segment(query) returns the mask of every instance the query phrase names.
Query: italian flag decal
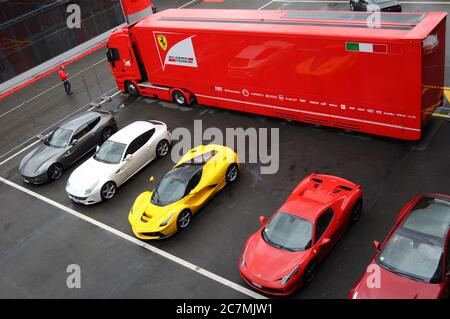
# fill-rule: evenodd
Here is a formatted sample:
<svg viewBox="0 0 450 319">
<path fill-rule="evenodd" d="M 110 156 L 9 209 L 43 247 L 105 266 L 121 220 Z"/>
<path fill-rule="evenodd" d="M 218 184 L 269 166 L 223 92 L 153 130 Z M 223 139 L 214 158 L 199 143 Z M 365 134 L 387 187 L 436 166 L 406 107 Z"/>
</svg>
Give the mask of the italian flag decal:
<svg viewBox="0 0 450 319">
<path fill-rule="evenodd" d="M 387 53 L 387 45 L 385 44 L 380 44 L 362 43 L 350 42 L 346 42 L 346 50 L 349 51 L 361 52 L 372 53 Z"/>
</svg>

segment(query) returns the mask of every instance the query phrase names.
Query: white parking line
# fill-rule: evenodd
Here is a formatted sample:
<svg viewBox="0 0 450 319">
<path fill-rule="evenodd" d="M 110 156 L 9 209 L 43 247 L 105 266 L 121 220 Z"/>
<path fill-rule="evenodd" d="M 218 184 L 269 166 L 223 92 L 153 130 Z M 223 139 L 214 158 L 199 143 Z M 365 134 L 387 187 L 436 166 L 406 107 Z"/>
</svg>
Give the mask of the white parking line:
<svg viewBox="0 0 450 319">
<path fill-rule="evenodd" d="M 6 163 L 22 153 L 33 146 L 37 144 L 40 140 L 38 139 L 31 144 L 20 150 L 1 162 L 0 161 L 0 166 L 4 165 Z M 42 131 L 41 130 L 41 134 L 51 128 L 60 123 L 66 119 L 80 111 L 90 105 L 90 103 L 88 103 L 68 115 L 60 120 L 56 122 Z M 11 150 L 3 154 L 0 158 L 4 157 L 16 149 L 37 137 L 34 136 L 17 146 Z M 102 100 L 99 104 L 100 105 L 104 104 L 105 102 L 121 93 L 120 89 L 112 95 L 107 99 Z M 87 110 L 87 111 L 91 111 L 96 107 L 92 107 Z M 112 89 L 105 94 L 107 94 L 115 89 Z"/>
<path fill-rule="evenodd" d="M 0 166 L 4 165 L 6 163 L 14 158 L 27 150 L 32 147 L 36 145 L 40 140 L 38 139 L 32 143 L 19 151 L 6 159 L 4 161 L 0 162 Z"/>
<path fill-rule="evenodd" d="M 275 2 L 278 2 L 275 0 L 273 0 L 269 2 L 262 6 L 257 9 L 257 10 L 261 10 Z"/>
<path fill-rule="evenodd" d="M 162 257 L 178 264 L 208 278 L 248 296 L 257 299 L 267 299 L 267 298 L 251 290 L 237 284 L 229 280 L 191 263 L 187 261 L 144 242 L 136 238 L 122 232 L 105 224 L 85 215 L 48 198 L 4 178 L 0 176 L 0 182 L 5 184 L 51 205 L 74 216 L 98 227 L 132 243 L 148 250 Z"/>
<path fill-rule="evenodd" d="M 199 0 L 194 0 L 190 1 L 187 3 L 177 8 L 180 9 L 181 9 L 185 7 L 198 1 Z"/>
</svg>

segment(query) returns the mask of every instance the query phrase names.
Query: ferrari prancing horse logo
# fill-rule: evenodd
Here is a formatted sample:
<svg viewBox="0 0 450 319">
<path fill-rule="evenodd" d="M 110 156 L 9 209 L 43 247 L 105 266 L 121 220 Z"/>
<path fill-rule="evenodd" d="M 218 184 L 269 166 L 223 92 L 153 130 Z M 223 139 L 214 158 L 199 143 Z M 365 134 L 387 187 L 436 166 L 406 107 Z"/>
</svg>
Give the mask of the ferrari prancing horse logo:
<svg viewBox="0 0 450 319">
<path fill-rule="evenodd" d="M 157 38 L 159 44 L 161 48 L 165 51 L 167 50 L 168 45 L 166 36 L 162 35 L 158 35 Z"/>
</svg>

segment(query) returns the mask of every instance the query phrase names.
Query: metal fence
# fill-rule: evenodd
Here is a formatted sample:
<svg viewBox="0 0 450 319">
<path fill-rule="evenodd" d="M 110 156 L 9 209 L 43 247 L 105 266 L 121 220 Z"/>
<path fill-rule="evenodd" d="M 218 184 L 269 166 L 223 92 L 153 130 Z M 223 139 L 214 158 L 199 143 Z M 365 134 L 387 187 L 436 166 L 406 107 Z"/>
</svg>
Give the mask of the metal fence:
<svg viewBox="0 0 450 319">
<path fill-rule="evenodd" d="M 66 95 L 63 84 L 58 78 L 58 83 L 47 89 L 15 106 L 7 105 L 11 102 L 0 102 L 2 106 L 0 110 L 0 162 L 12 154 L 18 149 L 22 147 L 39 135 L 45 135 L 52 131 L 59 124 L 69 117 L 92 107 L 117 91 L 117 87 L 105 58 L 83 70 L 67 78 L 71 84 L 73 93 L 72 95 Z M 20 91 L 13 93 L 14 102 L 21 93 L 21 92 Z M 57 77 L 56 73 L 48 76 Z"/>
</svg>

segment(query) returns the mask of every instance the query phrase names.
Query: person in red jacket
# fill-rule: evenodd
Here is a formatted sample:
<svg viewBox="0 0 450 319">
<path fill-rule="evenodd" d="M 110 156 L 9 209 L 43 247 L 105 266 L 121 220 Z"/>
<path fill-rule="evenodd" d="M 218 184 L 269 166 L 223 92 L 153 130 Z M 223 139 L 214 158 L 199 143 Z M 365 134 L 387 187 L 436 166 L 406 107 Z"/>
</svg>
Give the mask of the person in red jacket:
<svg viewBox="0 0 450 319">
<path fill-rule="evenodd" d="M 69 81 L 68 80 L 68 75 L 65 71 L 63 66 L 60 66 L 59 69 L 58 74 L 60 78 L 64 85 L 65 90 L 67 95 L 73 94 L 71 91 L 71 85 Z"/>
</svg>

